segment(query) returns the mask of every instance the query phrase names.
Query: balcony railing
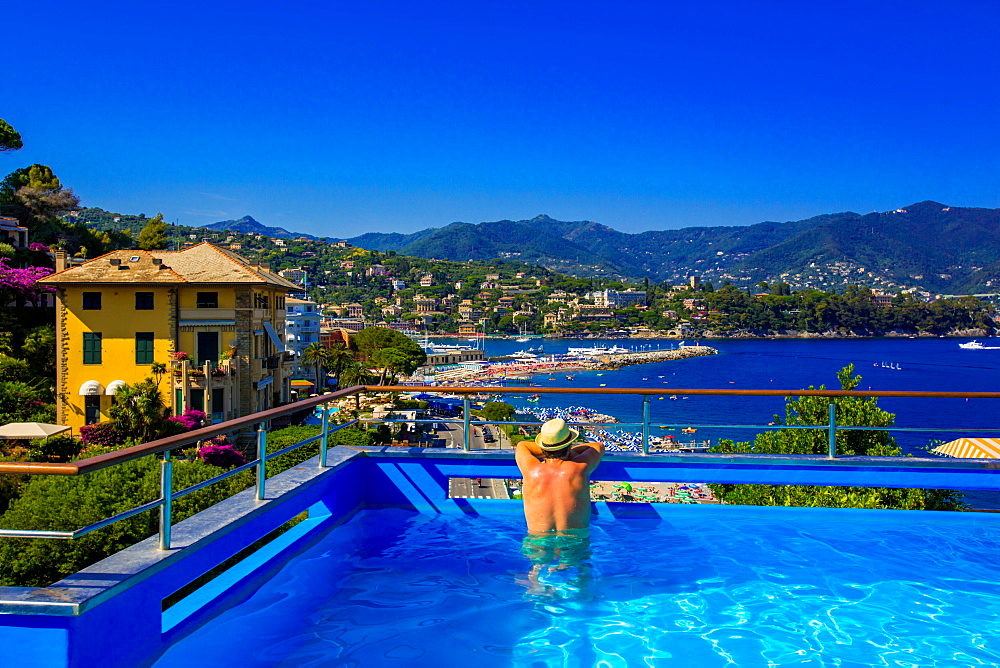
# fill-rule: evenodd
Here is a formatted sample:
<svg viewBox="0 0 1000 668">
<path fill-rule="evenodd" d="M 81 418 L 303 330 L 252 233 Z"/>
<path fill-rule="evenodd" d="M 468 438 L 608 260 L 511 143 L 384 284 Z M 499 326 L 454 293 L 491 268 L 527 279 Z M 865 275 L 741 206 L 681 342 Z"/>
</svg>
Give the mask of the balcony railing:
<svg viewBox="0 0 1000 668">
<path fill-rule="evenodd" d="M 362 393 L 395 393 L 413 391 L 409 386 L 356 386 L 174 436 L 69 463 L 31 462 L 0 462 L 0 474 L 57 475 L 82 475 L 147 456 L 161 455 L 160 498 L 78 529 L 66 531 L 0 529 L 0 537 L 74 539 L 148 510 L 159 509 L 159 548 L 169 550 L 171 541 L 172 505 L 175 500 L 251 468 L 256 470 L 256 499 L 265 499 L 266 483 L 265 467 L 267 460 L 316 441 L 321 441 L 318 466 L 326 467 L 330 435 L 359 421 L 331 426 L 327 404 Z M 607 454 L 608 459 L 641 457 L 646 461 L 661 458 L 669 465 L 684 457 L 684 465 L 712 465 L 736 463 L 730 454 L 691 454 L 687 455 L 651 453 L 649 448 L 650 398 L 661 395 L 696 396 L 760 396 L 879 397 L 1000 399 L 1000 392 L 944 392 L 815 390 L 618 389 L 534 388 L 487 388 L 490 394 L 634 395 L 642 404 L 642 421 L 637 423 L 569 423 L 586 426 L 639 427 L 642 431 L 642 453 Z M 994 469 L 997 460 L 934 460 L 894 457 L 837 457 L 836 436 L 838 431 L 871 430 L 890 432 L 932 432 L 997 433 L 997 428 L 958 428 L 938 429 L 836 425 L 834 421 L 834 405 L 831 400 L 828 423 L 814 425 L 772 425 L 720 424 L 686 425 L 696 427 L 759 430 L 790 429 L 821 429 L 827 431 L 829 448 L 826 456 L 804 455 L 740 455 L 742 462 L 752 461 L 756 467 L 772 467 L 783 463 L 801 467 L 806 462 L 842 465 L 847 468 L 884 466 L 887 471 L 905 468 L 935 472 L 951 469 Z M 256 459 L 213 478 L 181 490 L 173 491 L 173 466 L 171 451 L 223 434 L 249 428 L 256 428 Z M 271 420 L 319 407 L 323 407 L 321 433 L 272 453 L 265 452 L 267 426 Z M 462 419 L 395 420 L 401 422 L 462 424 L 464 428 L 464 452 L 470 453 L 471 395 L 484 393 L 482 387 L 447 387 L 448 392 L 465 396 Z M 525 425 L 538 423 L 478 421 L 474 424 Z M 488 456 L 510 456 L 494 452 Z"/>
</svg>

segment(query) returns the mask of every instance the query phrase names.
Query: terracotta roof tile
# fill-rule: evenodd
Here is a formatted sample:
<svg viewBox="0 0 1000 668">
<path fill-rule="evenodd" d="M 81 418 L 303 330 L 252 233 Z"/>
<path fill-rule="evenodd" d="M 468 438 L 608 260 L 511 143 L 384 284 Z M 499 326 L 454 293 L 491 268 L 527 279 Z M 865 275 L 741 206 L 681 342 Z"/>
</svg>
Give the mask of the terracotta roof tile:
<svg viewBox="0 0 1000 668">
<path fill-rule="evenodd" d="M 246 259 L 235 253 L 205 242 L 177 251 L 153 251 L 131 250 L 115 251 L 49 276 L 39 282 L 50 284 L 137 282 L 144 283 L 230 283 L 263 284 L 294 290 L 301 290 L 298 286 L 276 274 L 253 265 Z"/>
</svg>

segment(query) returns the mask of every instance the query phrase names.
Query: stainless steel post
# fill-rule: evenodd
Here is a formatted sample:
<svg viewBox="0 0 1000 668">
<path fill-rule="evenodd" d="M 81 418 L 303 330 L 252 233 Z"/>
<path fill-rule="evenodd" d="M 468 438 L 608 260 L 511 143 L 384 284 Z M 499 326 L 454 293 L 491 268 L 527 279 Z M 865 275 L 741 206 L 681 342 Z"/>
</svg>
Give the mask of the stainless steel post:
<svg viewBox="0 0 1000 668">
<path fill-rule="evenodd" d="M 642 454 L 647 456 L 649 449 L 650 412 L 650 399 L 649 395 L 644 395 L 643 399 L 642 416 L 643 414 L 642 431 Z"/>
<path fill-rule="evenodd" d="M 172 503 L 172 461 L 170 452 L 165 450 L 161 462 L 160 481 L 162 506 L 160 506 L 159 527 L 159 550 L 169 550 L 171 543 Z"/>
<path fill-rule="evenodd" d="M 327 454 L 329 431 L 329 409 L 327 405 L 322 406 L 322 434 L 319 464 L 322 468 L 327 466 Z"/>
<path fill-rule="evenodd" d="M 835 409 L 835 405 L 832 401 L 829 405 L 829 416 L 828 439 L 828 457 L 832 459 L 836 458 L 836 432 Z"/>
<path fill-rule="evenodd" d="M 471 449 L 470 446 L 470 400 L 467 396 L 463 398 L 463 406 L 464 414 L 463 418 L 464 430 L 464 449 L 467 453 Z"/>
<path fill-rule="evenodd" d="M 256 468 L 257 474 L 257 481 L 256 500 L 263 500 L 265 497 L 266 471 L 266 440 L 267 432 L 265 428 L 265 423 L 260 423 L 257 435 L 257 455 L 258 463 Z"/>
</svg>

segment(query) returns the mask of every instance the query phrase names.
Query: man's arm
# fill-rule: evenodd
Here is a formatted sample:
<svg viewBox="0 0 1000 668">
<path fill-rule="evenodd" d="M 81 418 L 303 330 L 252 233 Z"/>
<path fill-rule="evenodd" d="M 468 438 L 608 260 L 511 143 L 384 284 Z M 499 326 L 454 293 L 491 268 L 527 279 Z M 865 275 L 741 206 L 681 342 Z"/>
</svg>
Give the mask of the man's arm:
<svg viewBox="0 0 1000 668">
<path fill-rule="evenodd" d="M 519 448 L 523 445 L 529 453 L 537 458 L 545 456 L 542 450 L 534 440 L 529 439 L 520 441 L 517 446 Z"/>
<path fill-rule="evenodd" d="M 591 442 L 574 446 L 571 450 L 571 459 L 577 462 L 586 463 L 588 466 L 588 472 L 594 470 L 600 462 L 603 457 L 606 448 L 602 442 Z"/>
<path fill-rule="evenodd" d="M 538 458 L 541 457 L 541 450 L 534 441 L 521 441 L 515 447 L 515 460 L 522 474 L 526 474 L 533 466 L 538 464 Z M 534 451 L 538 452 L 537 456 Z"/>
</svg>

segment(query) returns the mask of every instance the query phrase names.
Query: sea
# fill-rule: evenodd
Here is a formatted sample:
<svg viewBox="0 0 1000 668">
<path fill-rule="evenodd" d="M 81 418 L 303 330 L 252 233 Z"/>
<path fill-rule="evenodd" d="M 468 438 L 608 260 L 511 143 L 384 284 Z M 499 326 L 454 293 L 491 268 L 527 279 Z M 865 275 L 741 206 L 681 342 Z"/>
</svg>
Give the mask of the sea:
<svg viewBox="0 0 1000 668">
<path fill-rule="evenodd" d="M 698 343 L 717 349 L 717 355 L 629 366 L 617 370 L 568 372 L 532 376 L 532 384 L 542 387 L 704 389 L 772 389 L 789 390 L 814 388 L 840 389 L 837 371 L 850 364 L 861 378 L 858 390 L 876 390 L 1000 392 L 1000 350 L 965 350 L 958 345 L 971 339 L 923 338 L 810 339 L 702 339 Z M 678 400 L 658 399 L 651 400 L 652 435 L 678 434 L 681 427 L 697 428 L 694 440 L 717 443 L 719 439 L 750 440 L 762 430 L 709 426 L 714 425 L 766 425 L 785 413 L 784 397 L 744 397 L 678 396 Z M 1000 437 L 1000 399 L 879 398 L 878 406 L 896 415 L 896 427 L 938 429 L 942 431 L 893 434 L 904 453 L 924 457 L 934 441 L 948 441 L 964 436 Z M 642 423 L 642 396 L 609 395 L 542 395 L 536 404 L 520 398 L 509 400 L 516 408 L 584 406 L 615 417 L 623 423 Z M 484 351 L 489 358 L 541 347 L 541 354 L 564 353 L 570 346 L 617 345 L 637 351 L 675 348 L 677 341 L 662 339 L 598 340 L 540 339 L 524 342 L 487 338 Z M 962 433 L 963 429 L 995 430 L 987 433 Z M 469 345 L 469 341 L 445 340 Z"/>
</svg>

